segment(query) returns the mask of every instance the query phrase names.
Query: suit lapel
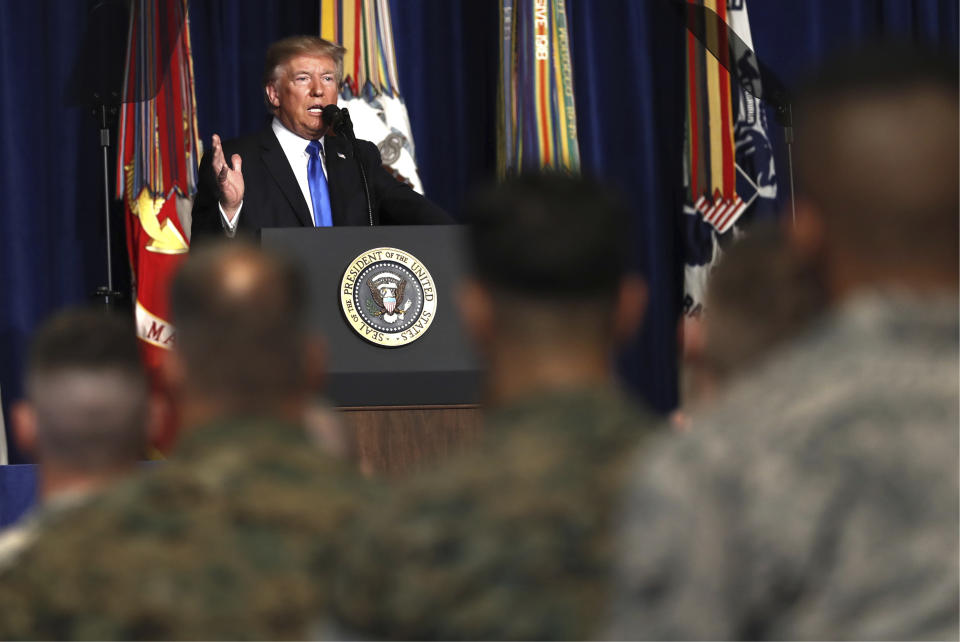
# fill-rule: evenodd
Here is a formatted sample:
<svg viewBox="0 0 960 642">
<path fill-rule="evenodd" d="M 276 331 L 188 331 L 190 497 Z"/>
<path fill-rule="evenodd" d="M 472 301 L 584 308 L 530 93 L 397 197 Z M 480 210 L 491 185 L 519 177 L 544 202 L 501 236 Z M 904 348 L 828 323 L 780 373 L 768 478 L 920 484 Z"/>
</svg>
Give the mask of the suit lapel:
<svg viewBox="0 0 960 642">
<path fill-rule="evenodd" d="M 348 221 L 349 193 L 349 188 L 354 180 L 352 176 L 355 171 L 352 149 L 344 138 L 333 136 L 324 137 L 325 160 L 331 206 L 334 225 L 343 225 Z"/>
<path fill-rule="evenodd" d="M 302 225 L 312 227 L 313 223 L 308 206 L 291 167 L 271 127 L 269 125 L 261 135 L 261 157 L 265 165 Z"/>
</svg>

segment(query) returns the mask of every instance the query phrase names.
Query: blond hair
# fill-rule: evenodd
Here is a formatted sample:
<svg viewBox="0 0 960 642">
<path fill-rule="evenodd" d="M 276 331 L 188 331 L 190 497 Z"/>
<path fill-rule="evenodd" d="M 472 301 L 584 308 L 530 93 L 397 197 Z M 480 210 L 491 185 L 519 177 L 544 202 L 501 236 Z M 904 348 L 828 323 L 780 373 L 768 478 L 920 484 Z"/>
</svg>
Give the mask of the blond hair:
<svg viewBox="0 0 960 642">
<path fill-rule="evenodd" d="M 336 81 L 339 86 L 343 79 L 343 59 L 347 49 L 337 44 L 316 36 L 302 35 L 288 37 L 275 42 L 267 50 L 262 80 L 264 88 L 264 98 L 268 108 L 273 109 L 266 91 L 266 87 L 275 83 L 280 76 L 282 66 L 297 56 L 320 56 L 332 58 L 336 66 Z"/>
</svg>

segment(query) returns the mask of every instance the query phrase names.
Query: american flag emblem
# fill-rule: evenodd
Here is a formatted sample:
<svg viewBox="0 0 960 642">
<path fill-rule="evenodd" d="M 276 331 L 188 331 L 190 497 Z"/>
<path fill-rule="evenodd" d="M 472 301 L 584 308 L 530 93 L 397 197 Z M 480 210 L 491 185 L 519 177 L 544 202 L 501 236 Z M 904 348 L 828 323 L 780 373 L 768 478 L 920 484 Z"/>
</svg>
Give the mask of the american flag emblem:
<svg viewBox="0 0 960 642">
<path fill-rule="evenodd" d="M 706 222 L 712 225 L 720 235 L 726 232 L 736 221 L 749 205 L 743 201 L 738 194 L 733 198 L 723 198 L 718 189 L 714 194 L 714 198 L 710 199 L 702 195 L 694 204 L 695 209 L 700 212 Z"/>
</svg>

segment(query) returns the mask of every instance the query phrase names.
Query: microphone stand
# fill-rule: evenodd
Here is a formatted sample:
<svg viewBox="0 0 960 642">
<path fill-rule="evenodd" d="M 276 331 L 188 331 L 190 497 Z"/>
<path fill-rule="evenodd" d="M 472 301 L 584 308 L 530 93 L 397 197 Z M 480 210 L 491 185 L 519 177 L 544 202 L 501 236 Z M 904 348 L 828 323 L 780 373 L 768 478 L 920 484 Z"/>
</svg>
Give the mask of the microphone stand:
<svg viewBox="0 0 960 642">
<path fill-rule="evenodd" d="M 103 218 L 105 226 L 106 284 L 96 288 L 92 295 L 97 304 L 109 310 L 117 307 L 124 295 L 117 291 L 113 266 L 114 255 L 111 210 L 110 172 L 111 130 L 115 125 L 123 101 L 124 62 L 126 58 L 126 39 L 130 22 L 130 3 L 126 0 L 87 0 L 87 25 L 65 91 L 64 106 L 85 106 L 97 123 L 103 166 Z"/>
<path fill-rule="evenodd" d="M 777 107 L 776 113 L 780 116 L 778 119 L 784 127 L 784 137 L 787 148 L 788 156 L 788 169 L 790 181 L 790 192 L 792 224 L 796 226 L 796 210 L 793 161 L 793 149 L 794 139 L 792 113 L 792 104 L 788 102 L 783 105 Z"/>
<path fill-rule="evenodd" d="M 112 243 L 110 205 L 109 170 L 110 127 L 111 117 L 116 115 L 117 111 L 116 106 L 109 106 L 105 103 L 101 103 L 93 111 L 93 115 L 98 118 L 100 125 L 100 143 L 103 159 L 104 211 L 106 250 L 107 285 L 98 287 L 95 291 L 94 298 L 108 310 L 114 309 L 122 295 L 114 289 L 112 265 Z"/>
<path fill-rule="evenodd" d="M 338 135 L 342 135 L 350 142 L 357 165 L 359 169 L 366 199 L 369 225 L 373 227 L 374 221 L 372 211 L 372 202 L 366 172 L 360 157 L 359 151 L 356 139 L 354 134 L 352 122 L 347 109 L 339 109 L 333 123 L 333 129 Z"/>
</svg>

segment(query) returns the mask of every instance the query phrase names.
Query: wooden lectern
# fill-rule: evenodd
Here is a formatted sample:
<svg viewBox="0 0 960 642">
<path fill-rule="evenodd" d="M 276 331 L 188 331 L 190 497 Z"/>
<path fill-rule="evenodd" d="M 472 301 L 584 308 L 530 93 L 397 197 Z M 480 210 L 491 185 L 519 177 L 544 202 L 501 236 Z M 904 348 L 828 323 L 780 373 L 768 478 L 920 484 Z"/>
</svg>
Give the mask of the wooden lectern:
<svg viewBox="0 0 960 642">
<path fill-rule="evenodd" d="M 352 436 L 361 465 L 380 473 L 404 473 L 459 449 L 480 434 L 480 421 L 478 408 L 480 377 L 477 359 L 463 331 L 456 305 L 457 289 L 464 272 L 462 229 L 458 226 L 379 226 L 373 227 L 295 228 L 264 229 L 261 233 L 261 245 L 295 258 L 307 273 L 310 302 L 309 321 L 326 339 L 328 359 L 327 397 L 335 404 Z M 382 347 L 362 338 L 348 322 L 340 302 L 343 277 L 356 258 L 370 249 L 383 247 L 396 248 L 415 256 L 429 271 L 435 286 L 436 312 L 429 329 L 414 341 L 395 347 Z"/>
</svg>

